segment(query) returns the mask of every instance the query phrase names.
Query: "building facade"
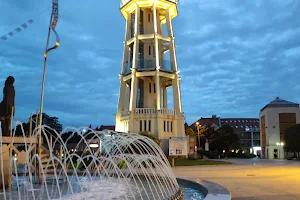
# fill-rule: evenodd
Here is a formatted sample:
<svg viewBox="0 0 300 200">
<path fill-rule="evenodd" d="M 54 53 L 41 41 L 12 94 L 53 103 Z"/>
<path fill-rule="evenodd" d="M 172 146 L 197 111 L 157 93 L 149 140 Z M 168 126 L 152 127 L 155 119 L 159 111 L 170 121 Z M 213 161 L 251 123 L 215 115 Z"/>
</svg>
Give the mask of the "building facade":
<svg viewBox="0 0 300 200">
<path fill-rule="evenodd" d="M 259 119 L 257 118 L 221 118 L 221 126 L 227 125 L 231 126 L 238 135 L 239 135 L 240 139 L 240 143 L 241 147 L 245 152 L 249 153 L 253 153 L 256 155 L 260 155 L 261 146 L 260 143 L 260 138 Z"/>
<path fill-rule="evenodd" d="M 284 100 L 278 97 L 273 101 L 272 101 L 261 109 L 260 114 L 260 121 L 262 153 L 262 158 L 275 159 L 283 159 L 287 156 L 284 151 L 284 134 L 287 129 L 295 124 L 300 123 L 300 108 L 298 103 L 295 103 Z"/>
<path fill-rule="evenodd" d="M 225 125 L 231 126 L 235 132 L 235 133 L 239 134 L 241 147 L 245 152 L 249 153 L 253 153 L 257 155 L 260 155 L 261 146 L 260 145 L 260 138 L 259 119 L 257 118 L 221 118 L 214 115 L 210 118 L 201 118 L 197 121 L 192 124 L 191 126 L 194 130 L 198 130 L 196 128 L 196 122 L 199 122 L 200 127 L 201 126 L 209 126 L 214 128 L 217 129 Z"/>
<path fill-rule="evenodd" d="M 129 132 L 136 133 L 146 131 L 153 134 L 161 140 L 164 152 L 168 152 L 168 141 L 170 137 L 185 137 L 184 124 L 184 119 L 181 102 L 180 79 L 176 56 L 174 36 L 172 24 L 172 20 L 178 15 L 177 8 L 177 0 L 155 0 L 151 1 L 147 0 L 122 0 L 120 9 L 122 14 L 126 21 L 126 29 L 122 70 L 120 76 L 120 90 L 118 106 L 118 111 L 116 115 L 116 125 L 115 130 L 119 132 Z M 172 97 L 174 106 L 172 108 L 168 106 L 168 99 Z M 173 96 L 168 96 L 167 90 L 173 90 Z"/>
</svg>

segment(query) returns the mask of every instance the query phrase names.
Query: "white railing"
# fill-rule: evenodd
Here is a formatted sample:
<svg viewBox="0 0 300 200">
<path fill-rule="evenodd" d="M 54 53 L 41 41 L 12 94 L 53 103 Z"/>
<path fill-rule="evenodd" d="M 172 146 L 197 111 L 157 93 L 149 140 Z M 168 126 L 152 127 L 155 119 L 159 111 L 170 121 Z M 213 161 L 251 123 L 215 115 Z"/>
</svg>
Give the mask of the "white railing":
<svg viewBox="0 0 300 200">
<path fill-rule="evenodd" d="M 172 109 L 161 109 L 160 112 L 161 114 L 166 115 L 176 115 L 176 111 Z"/>
<path fill-rule="evenodd" d="M 142 115 L 147 114 L 156 114 L 157 112 L 158 111 L 154 108 L 138 108 L 136 109 L 135 110 L 135 114 L 141 115 L 142 113 Z"/>
<path fill-rule="evenodd" d="M 176 111 L 172 109 L 164 109 L 166 108 L 159 110 L 158 110 L 154 108 L 138 108 L 136 109 L 135 110 L 135 114 L 140 115 L 150 115 L 155 114 L 170 115 L 176 115 Z"/>
</svg>

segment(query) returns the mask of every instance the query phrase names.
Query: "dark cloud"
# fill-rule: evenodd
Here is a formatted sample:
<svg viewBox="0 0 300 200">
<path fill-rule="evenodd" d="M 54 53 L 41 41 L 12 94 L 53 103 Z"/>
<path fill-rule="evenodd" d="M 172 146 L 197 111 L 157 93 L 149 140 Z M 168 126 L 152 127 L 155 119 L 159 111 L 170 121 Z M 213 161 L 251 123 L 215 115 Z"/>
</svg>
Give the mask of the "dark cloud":
<svg viewBox="0 0 300 200">
<path fill-rule="evenodd" d="M 300 102 L 298 94 L 300 89 L 297 83 L 300 77 L 297 71 L 300 58 L 300 24 L 298 11 L 300 6 L 297 0 L 260 0 L 246 1 L 241 4 L 240 0 L 221 1 L 217 0 L 208 1 L 204 0 L 180 0 L 178 5 L 180 16 L 173 21 L 176 40 L 179 67 L 182 77 L 182 89 L 183 107 L 188 123 L 192 122 L 201 116 L 208 116 L 215 114 L 225 117 L 257 117 L 260 108 L 277 96 L 291 101 Z M 114 115 L 117 109 L 119 86 L 118 74 L 121 70 L 125 22 L 119 11 L 119 1 L 88 1 L 83 4 L 68 0 L 60 1 L 60 19 L 57 27 L 61 40 L 61 46 L 49 54 L 45 95 L 45 112 L 58 116 L 64 125 L 78 126 L 91 124 L 95 125 L 106 124 L 114 124 Z M 0 10 L 0 35 L 6 34 L 31 18 L 35 21 L 25 30 L 6 41 L 0 41 L 1 85 L 7 76 L 12 75 L 16 77 L 17 105 L 16 118 L 22 120 L 28 119 L 29 114 L 39 108 L 43 61 L 50 10 L 43 11 L 51 6 L 49 2 L 42 2 L 37 0 L 25 1 L 10 0 L 1 3 Z M 170 105 L 173 99 L 169 98 Z M 52 37 L 51 44 L 55 41 Z"/>
</svg>

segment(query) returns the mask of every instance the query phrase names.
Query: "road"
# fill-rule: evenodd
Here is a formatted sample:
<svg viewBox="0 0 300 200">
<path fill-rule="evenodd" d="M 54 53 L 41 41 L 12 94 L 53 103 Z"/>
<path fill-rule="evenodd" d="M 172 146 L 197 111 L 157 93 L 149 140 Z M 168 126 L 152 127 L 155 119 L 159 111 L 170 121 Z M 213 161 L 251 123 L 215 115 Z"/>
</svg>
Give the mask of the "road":
<svg viewBox="0 0 300 200">
<path fill-rule="evenodd" d="M 231 192 L 232 200 L 300 200 L 300 161 L 284 161 L 274 160 L 252 159 L 227 159 L 223 161 L 228 161 L 234 163 L 234 165 L 204 166 L 182 167 L 175 167 L 174 172 L 177 177 L 195 178 L 199 178 L 203 180 L 211 181 L 226 187 Z"/>
</svg>

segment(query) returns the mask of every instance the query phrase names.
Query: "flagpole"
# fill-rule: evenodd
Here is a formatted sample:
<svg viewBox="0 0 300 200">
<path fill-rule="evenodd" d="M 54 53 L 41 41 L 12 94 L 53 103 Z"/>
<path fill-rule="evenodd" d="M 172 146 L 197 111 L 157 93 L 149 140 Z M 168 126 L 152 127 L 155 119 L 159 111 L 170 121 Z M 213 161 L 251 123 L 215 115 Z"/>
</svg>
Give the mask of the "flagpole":
<svg viewBox="0 0 300 200">
<path fill-rule="evenodd" d="M 43 72 L 42 87 L 40 103 L 40 107 L 39 122 L 40 127 L 42 124 L 42 116 L 44 100 L 45 81 L 46 77 L 47 60 L 47 54 L 44 54 L 44 65 Z M 51 10 L 50 24 L 49 22 L 48 34 L 46 46 L 46 50 L 45 51 L 49 50 L 48 49 L 49 44 L 50 40 L 51 27 L 52 23 L 52 20 L 53 14 Z"/>
<path fill-rule="evenodd" d="M 47 59 L 47 55 L 46 52 L 48 49 L 49 44 L 50 40 L 51 26 L 52 24 L 53 12 L 51 11 L 50 23 L 49 24 L 47 40 L 45 53 L 44 54 L 44 65 L 43 72 L 42 87 L 40 103 L 40 107 L 39 122 L 39 126 L 43 125 L 42 124 L 42 118 L 44 99 L 45 82 L 46 76 Z M 38 156 L 41 156 L 42 135 L 41 127 L 39 127 L 39 133 L 38 150 Z M 40 181 L 41 173 L 42 172 L 41 167 L 41 163 L 39 163 L 39 167 L 38 172 L 39 170 L 37 181 L 38 182 Z M 36 117 L 38 117 L 37 115 Z M 37 170 L 36 168 L 35 170 Z"/>
</svg>

